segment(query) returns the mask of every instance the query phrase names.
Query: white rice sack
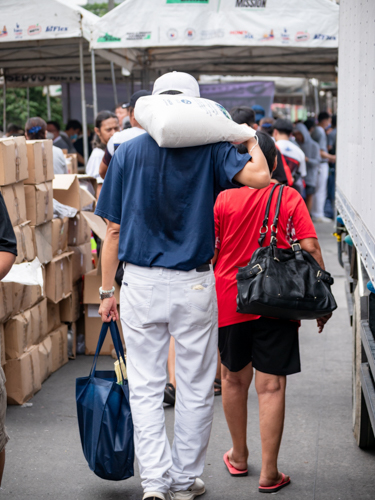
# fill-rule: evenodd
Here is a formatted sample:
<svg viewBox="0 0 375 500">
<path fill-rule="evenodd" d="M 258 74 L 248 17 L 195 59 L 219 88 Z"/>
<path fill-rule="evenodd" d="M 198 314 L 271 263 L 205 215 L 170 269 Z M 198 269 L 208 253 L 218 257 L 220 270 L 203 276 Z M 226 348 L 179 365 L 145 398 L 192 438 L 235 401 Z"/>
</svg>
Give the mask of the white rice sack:
<svg viewBox="0 0 375 500">
<path fill-rule="evenodd" d="M 221 142 L 242 143 L 255 136 L 255 130 L 244 124 L 236 124 L 224 107 L 214 101 L 202 98 L 195 98 L 182 95 L 156 95 L 142 97 L 137 100 L 135 108 L 135 117 L 139 124 L 147 131 L 160 147 L 177 148 L 197 146 Z"/>
</svg>

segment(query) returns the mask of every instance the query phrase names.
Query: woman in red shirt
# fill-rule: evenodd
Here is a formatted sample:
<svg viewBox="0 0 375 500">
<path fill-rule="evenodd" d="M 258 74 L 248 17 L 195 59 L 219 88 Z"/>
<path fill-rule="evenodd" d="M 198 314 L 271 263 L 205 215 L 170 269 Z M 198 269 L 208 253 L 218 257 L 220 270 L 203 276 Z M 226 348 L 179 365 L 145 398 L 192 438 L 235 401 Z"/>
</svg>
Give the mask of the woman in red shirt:
<svg viewBox="0 0 375 500">
<path fill-rule="evenodd" d="M 222 388 L 223 406 L 234 447 L 224 455 L 224 461 L 230 473 L 234 476 L 247 475 L 248 450 L 246 442 L 247 408 L 248 391 L 253 377 L 253 368 L 256 370 L 255 385 L 259 401 L 260 429 L 262 448 L 262 466 L 258 491 L 271 493 L 277 491 L 291 482 L 289 476 L 279 472 L 277 466 L 278 453 L 281 442 L 284 421 L 286 376 L 300 371 L 299 343 L 298 336 L 299 322 L 236 313 L 236 301 L 237 289 L 236 278 L 237 268 L 247 265 L 254 251 L 259 247 L 258 239 L 271 189 L 272 183 L 269 187 L 259 190 L 246 187 L 224 191 L 218 197 L 215 205 L 216 259 L 215 273 L 219 316 L 219 347 L 222 365 Z M 305 204 L 300 194 L 292 188 L 285 187 L 280 211 L 278 231 L 278 247 L 289 248 L 291 242 L 298 240 L 302 248 L 307 251 L 316 259 L 320 266 L 324 268 L 321 252 L 316 233 Z M 259 144 L 267 160 L 271 173 L 276 167 L 276 147 L 271 137 L 258 131 Z M 270 220 L 274 218 L 277 196 L 273 197 L 271 205 Z M 318 319 L 318 327 L 321 332 L 328 317 Z M 264 247 L 270 243 L 270 232 L 267 232 Z"/>
</svg>

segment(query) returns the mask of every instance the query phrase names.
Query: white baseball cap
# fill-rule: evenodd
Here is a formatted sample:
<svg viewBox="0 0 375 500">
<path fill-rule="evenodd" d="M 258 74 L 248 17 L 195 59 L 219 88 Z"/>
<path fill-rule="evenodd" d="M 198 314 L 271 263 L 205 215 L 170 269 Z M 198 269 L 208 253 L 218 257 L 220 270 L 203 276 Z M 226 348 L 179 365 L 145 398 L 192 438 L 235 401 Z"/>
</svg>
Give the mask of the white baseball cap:
<svg viewBox="0 0 375 500">
<path fill-rule="evenodd" d="M 161 94 L 168 91 L 174 91 L 182 93 L 184 95 L 192 97 L 200 97 L 199 85 L 196 79 L 191 75 L 187 73 L 174 71 L 173 72 L 167 73 L 158 78 L 154 83 L 153 91 L 152 94 L 155 95 Z"/>
</svg>

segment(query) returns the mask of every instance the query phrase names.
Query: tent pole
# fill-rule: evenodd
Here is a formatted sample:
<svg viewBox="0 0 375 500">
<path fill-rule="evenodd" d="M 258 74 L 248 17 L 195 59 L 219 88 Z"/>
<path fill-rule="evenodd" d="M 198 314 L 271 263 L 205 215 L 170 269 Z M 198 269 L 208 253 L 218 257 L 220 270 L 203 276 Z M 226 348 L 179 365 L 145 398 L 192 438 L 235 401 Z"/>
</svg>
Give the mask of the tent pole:
<svg viewBox="0 0 375 500">
<path fill-rule="evenodd" d="M 95 58 L 95 53 L 93 48 L 91 51 L 91 60 L 92 80 L 92 84 L 93 104 L 93 115 L 94 121 L 98 113 L 97 89 L 96 80 Z"/>
<path fill-rule="evenodd" d="M 85 96 L 85 86 L 84 75 L 83 52 L 83 42 L 81 37 L 79 45 L 80 71 L 80 79 L 81 93 L 82 119 L 83 135 L 84 157 L 85 165 L 87 164 L 88 158 L 88 148 L 87 125 L 87 112 Z"/>
<path fill-rule="evenodd" d="M 30 102 L 29 91 L 29 87 L 26 88 L 27 102 L 27 119 L 31 118 L 30 117 Z"/>
<path fill-rule="evenodd" d="M 48 120 L 51 120 L 51 107 L 50 96 L 50 92 L 49 85 L 47 85 L 47 94 L 46 92 L 47 100 L 47 116 Z"/>
<path fill-rule="evenodd" d="M 3 73 L 4 82 L 3 85 L 3 130 L 5 136 L 6 130 L 6 79 L 5 70 Z"/>
<path fill-rule="evenodd" d="M 118 102 L 117 90 L 116 83 L 115 71 L 114 67 L 114 63 L 112 61 L 110 62 L 111 68 L 111 73 L 113 89 L 114 98 L 115 106 L 117 106 Z"/>
<path fill-rule="evenodd" d="M 314 87 L 314 92 L 315 110 L 315 118 L 317 119 L 318 116 L 320 111 L 319 106 L 319 96 L 318 85 L 317 85 L 315 86 Z"/>
</svg>

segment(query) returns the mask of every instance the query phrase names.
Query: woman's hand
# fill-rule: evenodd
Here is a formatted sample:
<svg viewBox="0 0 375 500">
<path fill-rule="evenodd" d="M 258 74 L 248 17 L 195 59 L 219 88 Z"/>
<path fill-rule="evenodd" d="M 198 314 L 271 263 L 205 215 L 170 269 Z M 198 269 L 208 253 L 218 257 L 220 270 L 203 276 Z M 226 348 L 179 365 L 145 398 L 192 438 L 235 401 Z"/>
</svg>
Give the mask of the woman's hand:
<svg viewBox="0 0 375 500">
<path fill-rule="evenodd" d="M 327 314 L 327 315 L 317 319 L 317 324 L 319 333 L 321 333 L 323 330 L 325 325 L 332 316 L 332 313 Z"/>
<path fill-rule="evenodd" d="M 115 298 L 114 296 L 112 297 L 103 299 L 99 308 L 99 314 L 101 315 L 103 323 L 104 322 L 110 322 L 113 318 L 113 321 L 117 321 L 119 319 L 119 315 L 117 309 L 117 303 Z"/>
</svg>

